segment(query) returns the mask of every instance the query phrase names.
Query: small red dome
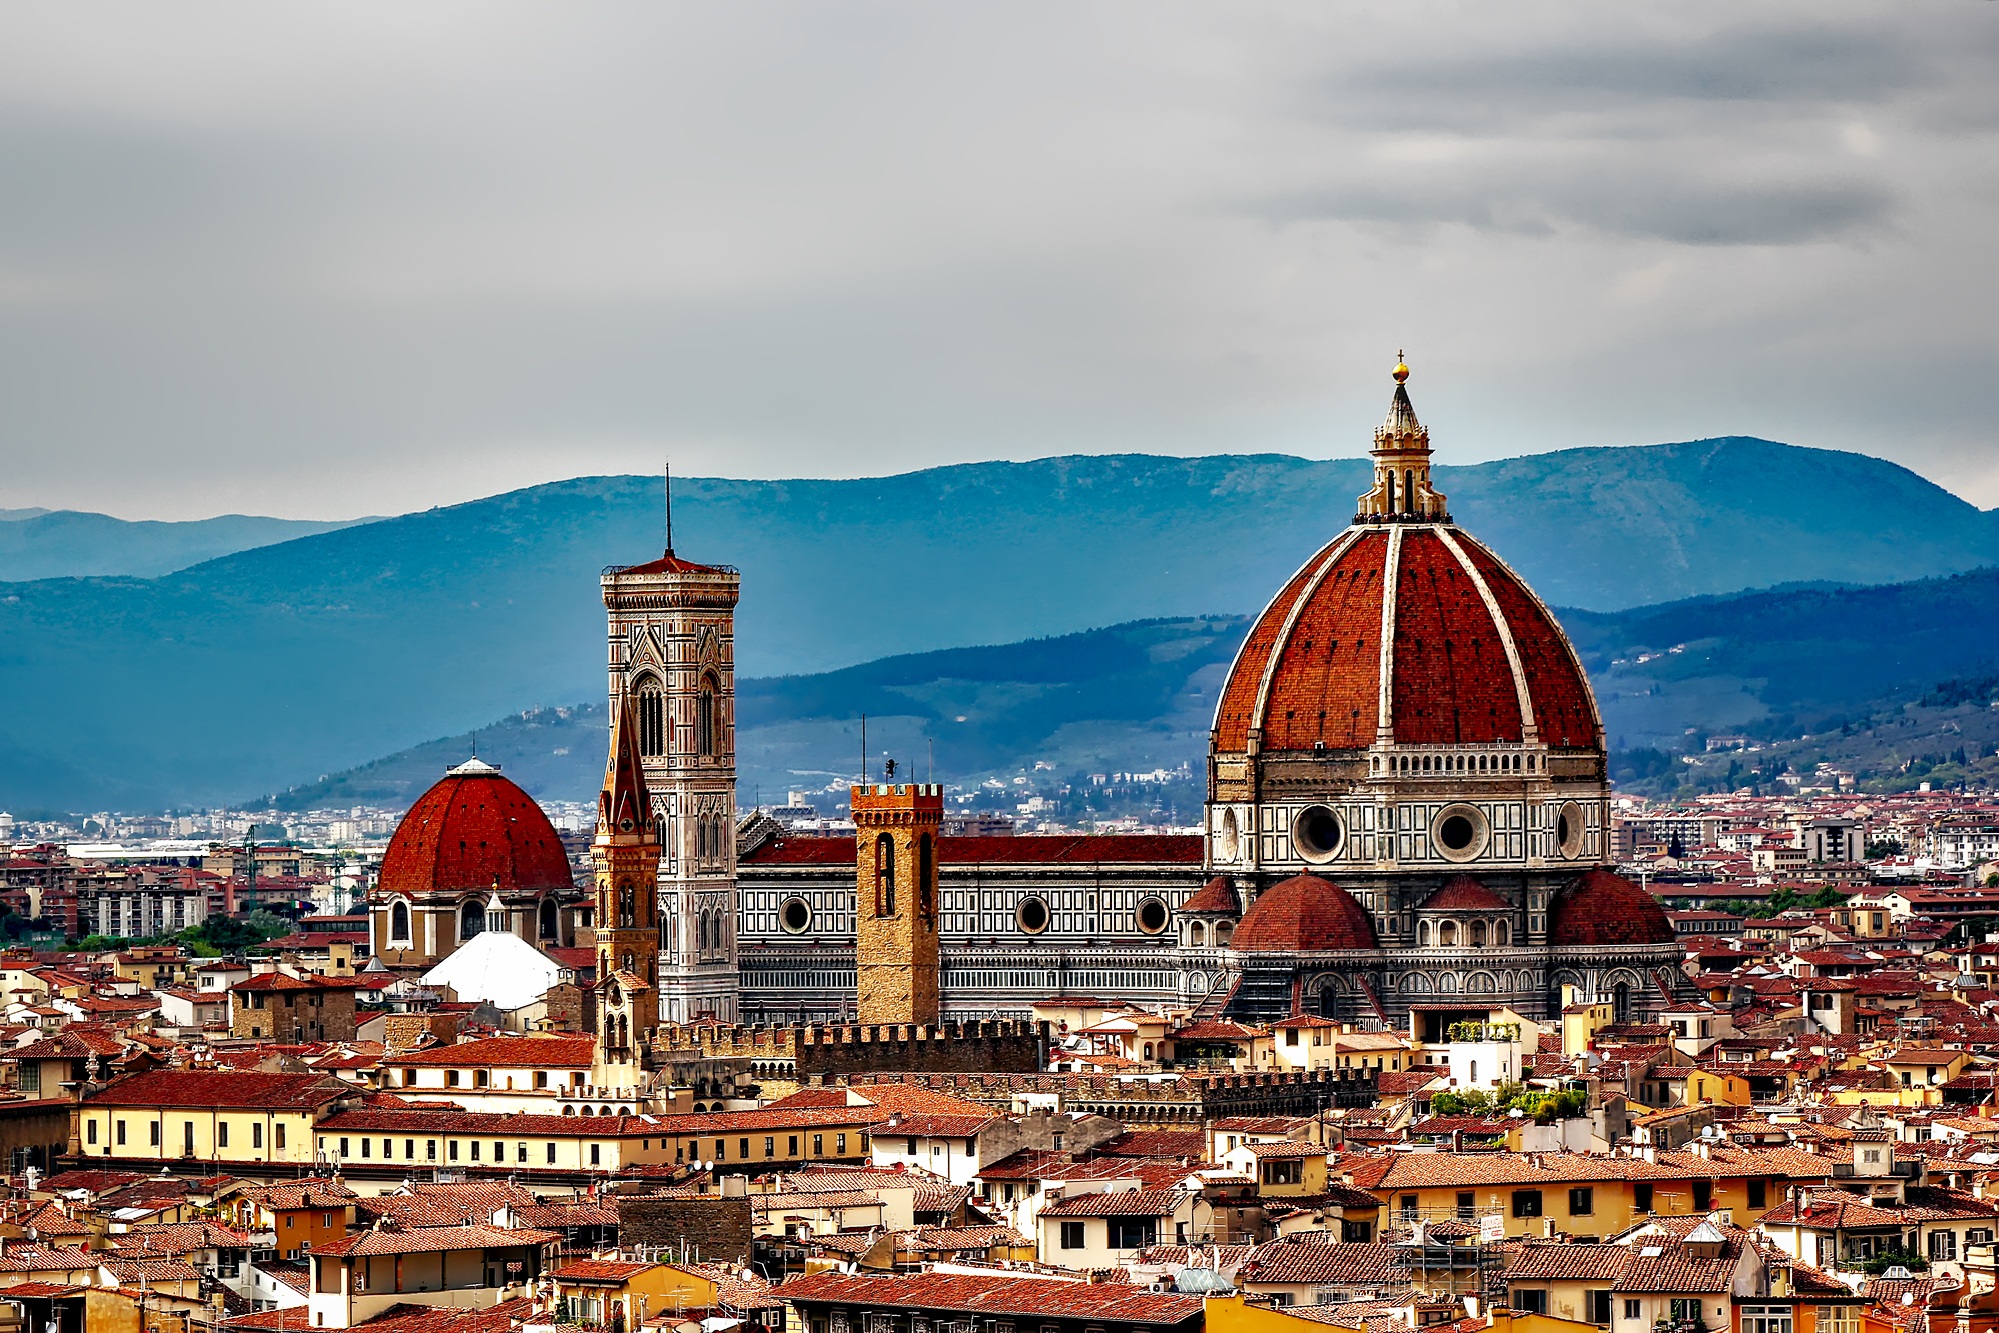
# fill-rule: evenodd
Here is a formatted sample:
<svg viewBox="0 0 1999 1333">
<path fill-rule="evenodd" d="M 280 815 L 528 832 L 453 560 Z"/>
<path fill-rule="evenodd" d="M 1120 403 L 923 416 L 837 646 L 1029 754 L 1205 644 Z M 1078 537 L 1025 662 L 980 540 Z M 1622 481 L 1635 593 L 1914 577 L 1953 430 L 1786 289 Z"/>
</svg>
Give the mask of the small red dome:
<svg viewBox="0 0 1999 1333">
<path fill-rule="evenodd" d="M 1471 875 L 1459 875 L 1446 884 L 1420 906 L 1421 911 L 1488 911 L 1511 910 L 1512 905 Z"/>
<path fill-rule="evenodd" d="M 1541 743 L 1560 748 L 1598 747 L 1600 723 L 1590 687 L 1570 644 L 1550 612 L 1507 565 L 1468 535 L 1444 523 L 1424 523 L 1392 529 L 1356 525 L 1325 548 L 1291 579 L 1256 621 L 1237 658 L 1216 711 L 1216 750 L 1244 752 L 1251 730 L 1260 730 L 1262 751 L 1366 748 L 1384 727 L 1402 744 L 1517 744 L 1524 739 L 1523 713 L 1532 719 Z M 1389 690 L 1381 690 L 1383 639 L 1392 635 Z"/>
<path fill-rule="evenodd" d="M 550 821 L 535 801 L 495 767 L 473 760 L 450 771 L 412 806 L 400 822 L 384 855 L 377 888 L 383 893 L 452 894 L 491 889 L 537 891 L 572 887 L 569 859 Z"/>
<path fill-rule="evenodd" d="M 1225 876 L 1215 876 L 1206 883 L 1203 888 L 1182 903 L 1179 910 L 1184 915 L 1214 915 L 1234 917 L 1241 915 L 1240 901 L 1232 882 Z"/>
<path fill-rule="evenodd" d="M 1647 891 L 1615 873 L 1594 868 L 1569 883 L 1556 896 L 1550 907 L 1549 942 L 1551 946 L 1639 945 L 1676 943 L 1677 936 L 1664 909 Z"/>
<path fill-rule="evenodd" d="M 1370 916 L 1350 894 L 1328 881 L 1306 872 L 1277 884 L 1258 897 L 1235 930 L 1230 947 L 1242 952 L 1288 952 L 1377 948 L 1377 940 Z"/>
</svg>

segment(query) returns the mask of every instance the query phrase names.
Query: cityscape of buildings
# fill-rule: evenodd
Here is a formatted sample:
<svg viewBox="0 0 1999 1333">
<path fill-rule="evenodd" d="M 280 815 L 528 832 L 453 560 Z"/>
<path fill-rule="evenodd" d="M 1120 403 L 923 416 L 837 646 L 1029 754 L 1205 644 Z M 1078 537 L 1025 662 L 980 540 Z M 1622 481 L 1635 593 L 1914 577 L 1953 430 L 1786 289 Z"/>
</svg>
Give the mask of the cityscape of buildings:
<svg viewBox="0 0 1999 1333">
<path fill-rule="evenodd" d="M 1092 789 L 1199 783 L 1199 822 L 1072 821 L 1038 779 L 953 790 L 883 765 L 846 788 L 742 807 L 735 758 L 735 569 L 676 554 L 604 571 L 608 725 L 604 784 L 591 805 L 539 803 L 497 767 L 467 755 L 408 807 L 0 822 L 0 1146 L 0 1325 L 59 1333 L 365 1328 L 375 1333 L 748 1333 L 1430 1333 L 1999 1333 L 1999 801 L 1990 791 L 1857 792 L 1834 771 L 1756 791 L 1653 802 L 1615 790 L 1591 685 L 1558 622 L 1502 559 L 1452 523 L 1400 365 L 1353 521 L 1273 596 L 1228 673 L 1201 770 L 1088 775 Z"/>
</svg>

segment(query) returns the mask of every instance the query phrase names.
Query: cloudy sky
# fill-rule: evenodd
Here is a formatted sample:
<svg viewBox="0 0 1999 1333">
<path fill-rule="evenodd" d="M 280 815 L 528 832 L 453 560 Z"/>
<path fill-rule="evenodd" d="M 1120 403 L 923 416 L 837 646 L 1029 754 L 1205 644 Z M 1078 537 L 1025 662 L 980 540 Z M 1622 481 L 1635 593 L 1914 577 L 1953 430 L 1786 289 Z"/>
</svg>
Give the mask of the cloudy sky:
<svg viewBox="0 0 1999 1333">
<path fill-rule="evenodd" d="M 1999 505 L 1999 77 L 1999 4 L 1630 4 L 964 4 L 177 4 L 10 6 L 0 27 L 0 506 L 65 506 L 160 518 L 238 511 L 328 517 L 407 510 L 584 472 L 656 470 L 747 476 L 850 475 L 1076 451 L 1359 453 L 1383 410 L 1394 351 L 1408 349 L 1417 403 L 1447 460 L 1740 433 L 1893 457 L 1984 506 Z"/>
</svg>

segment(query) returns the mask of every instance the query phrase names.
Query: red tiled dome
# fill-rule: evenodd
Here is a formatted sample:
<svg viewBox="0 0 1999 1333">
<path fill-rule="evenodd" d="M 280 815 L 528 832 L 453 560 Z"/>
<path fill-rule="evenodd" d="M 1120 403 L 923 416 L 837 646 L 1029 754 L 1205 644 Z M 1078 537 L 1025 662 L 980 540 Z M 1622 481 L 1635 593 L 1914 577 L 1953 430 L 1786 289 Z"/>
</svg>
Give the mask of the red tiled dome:
<svg viewBox="0 0 1999 1333">
<path fill-rule="evenodd" d="M 494 768 L 474 760 L 451 770 L 408 810 L 384 854 L 377 888 L 383 893 L 450 894 L 489 889 L 538 891 L 570 888 L 573 882 L 566 852 L 545 813 L 526 792 Z"/>
<path fill-rule="evenodd" d="M 1216 750 L 1246 751 L 1249 731 L 1260 728 L 1262 751 L 1366 748 L 1384 726 L 1403 744 L 1518 743 L 1524 739 L 1523 713 L 1531 718 L 1542 744 L 1588 749 L 1601 745 L 1598 713 L 1585 674 L 1554 617 L 1510 568 L 1479 543 L 1445 523 L 1415 523 L 1394 529 L 1356 524 L 1305 564 L 1261 614 L 1240 650 L 1216 712 Z M 1381 691 L 1381 643 L 1393 633 L 1391 689 Z M 1401 534 L 1394 570 L 1388 569 L 1393 531 Z M 1396 596 L 1383 596 L 1392 576 Z"/>
<path fill-rule="evenodd" d="M 1421 911 L 1482 911 L 1511 910 L 1511 905 L 1473 876 L 1460 875 L 1448 882 L 1420 906 Z"/>
<path fill-rule="evenodd" d="M 1203 888 L 1182 903 L 1179 910 L 1183 915 L 1212 915 L 1237 916 L 1241 914 L 1240 899 L 1231 881 L 1225 876 L 1215 876 L 1206 883 Z"/>
<path fill-rule="evenodd" d="M 1328 881 L 1306 872 L 1277 884 L 1260 896 L 1243 917 L 1232 938 L 1231 948 L 1252 952 L 1284 952 L 1376 948 L 1377 941 L 1370 916 L 1350 894 Z"/>
<path fill-rule="evenodd" d="M 1569 883 L 1556 896 L 1550 907 L 1549 938 L 1550 946 L 1639 945 L 1676 943 L 1677 935 L 1659 902 L 1637 885 L 1612 872 L 1594 868 Z"/>
</svg>

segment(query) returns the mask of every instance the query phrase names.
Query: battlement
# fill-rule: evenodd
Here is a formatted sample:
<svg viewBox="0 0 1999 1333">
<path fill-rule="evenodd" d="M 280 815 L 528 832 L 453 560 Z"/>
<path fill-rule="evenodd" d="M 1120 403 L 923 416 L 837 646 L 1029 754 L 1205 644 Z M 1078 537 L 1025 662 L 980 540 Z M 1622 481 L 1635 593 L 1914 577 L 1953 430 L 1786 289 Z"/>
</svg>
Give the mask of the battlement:
<svg viewBox="0 0 1999 1333">
<path fill-rule="evenodd" d="M 899 817 L 906 818 L 913 815 L 923 822 L 940 822 L 943 814 L 942 784 L 910 783 L 906 784 L 865 784 L 852 786 L 850 796 L 852 813 L 857 826 L 867 827 Z"/>
<path fill-rule="evenodd" d="M 856 1024 L 772 1026 L 760 1025 L 674 1024 L 658 1027 L 652 1044 L 659 1058 L 745 1059 L 762 1062 L 789 1061 L 800 1080 L 818 1076 L 884 1072 L 948 1072 L 978 1070 L 1030 1072 L 1042 1069 L 1049 1036 L 1048 1023 L 1025 1020 L 975 1020 L 935 1024 Z"/>
<path fill-rule="evenodd" d="M 1308 1115 L 1330 1107 L 1361 1107 L 1375 1104 L 1378 1090 L 1373 1070 L 1331 1070 L 1147 1075 L 1011 1073 L 1001 1071 L 852 1077 L 850 1084 L 899 1081 L 1003 1109 L 1025 1101 L 1103 1115 L 1129 1123 L 1198 1123 L 1233 1115 Z"/>
</svg>

